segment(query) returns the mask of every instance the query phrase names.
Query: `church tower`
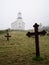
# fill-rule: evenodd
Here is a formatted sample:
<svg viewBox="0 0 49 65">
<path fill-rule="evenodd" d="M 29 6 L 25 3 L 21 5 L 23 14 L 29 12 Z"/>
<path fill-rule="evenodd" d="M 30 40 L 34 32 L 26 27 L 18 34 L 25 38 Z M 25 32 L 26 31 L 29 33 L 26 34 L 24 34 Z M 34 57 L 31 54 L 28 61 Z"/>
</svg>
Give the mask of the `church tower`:
<svg viewBox="0 0 49 65">
<path fill-rule="evenodd" d="M 11 28 L 14 30 L 25 30 L 25 24 L 22 19 L 22 15 L 20 11 L 17 16 L 17 20 L 11 24 Z"/>
<path fill-rule="evenodd" d="M 22 19 L 22 15 L 20 11 L 18 14 L 18 19 Z"/>
</svg>

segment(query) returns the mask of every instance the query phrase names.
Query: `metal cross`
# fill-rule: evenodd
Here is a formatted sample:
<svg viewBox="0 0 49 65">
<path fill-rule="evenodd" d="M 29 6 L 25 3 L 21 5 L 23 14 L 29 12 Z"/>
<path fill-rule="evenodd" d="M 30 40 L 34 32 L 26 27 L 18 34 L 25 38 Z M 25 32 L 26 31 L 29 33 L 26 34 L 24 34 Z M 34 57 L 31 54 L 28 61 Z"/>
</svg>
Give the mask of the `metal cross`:
<svg viewBox="0 0 49 65">
<path fill-rule="evenodd" d="M 28 32 L 26 35 L 29 37 L 35 36 L 35 40 L 36 50 L 36 56 L 40 56 L 39 44 L 39 35 L 45 35 L 46 33 L 46 31 L 44 30 L 40 32 L 38 32 L 38 28 L 39 26 L 36 22 L 33 26 L 35 30 L 35 32 L 31 33 L 32 32 Z"/>
<path fill-rule="evenodd" d="M 7 35 L 4 36 L 8 39 L 6 40 L 9 41 L 9 37 L 11 37 L 9 34 L 8 29 L 7 31 Z"/>
</svg>

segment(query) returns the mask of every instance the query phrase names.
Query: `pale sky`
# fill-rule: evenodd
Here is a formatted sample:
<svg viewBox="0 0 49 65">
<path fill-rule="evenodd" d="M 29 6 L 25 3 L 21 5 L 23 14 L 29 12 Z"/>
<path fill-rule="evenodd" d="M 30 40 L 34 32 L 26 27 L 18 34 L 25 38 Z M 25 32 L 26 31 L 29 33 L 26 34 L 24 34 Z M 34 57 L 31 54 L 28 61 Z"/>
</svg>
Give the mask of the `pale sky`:
<svg viewBox="0 0 49 65">
<path fill-rule="evenodd" d="M 40 23 L 42 23 L 43 26 L 47 26 L 48 25 L 49 27 L 49 0 L 0 0 L 0 29 L 4 29 L 11 28 L 11 23 L 17 20 L 17 16 L 18 12 L 21 12 L 22 14 L 23 22 L 25 22 L 25 29 L 32 29 L 35 22 L 39 24 Z"/>
</svg>

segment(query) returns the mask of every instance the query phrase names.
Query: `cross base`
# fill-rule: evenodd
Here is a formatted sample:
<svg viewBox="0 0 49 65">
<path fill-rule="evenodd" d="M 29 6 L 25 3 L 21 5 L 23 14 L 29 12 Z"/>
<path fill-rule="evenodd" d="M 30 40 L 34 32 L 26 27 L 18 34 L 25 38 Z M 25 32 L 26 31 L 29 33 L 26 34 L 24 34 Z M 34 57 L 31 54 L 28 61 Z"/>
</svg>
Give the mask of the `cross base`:
<svg viewBox="0 0 49 65">
<path fill-rule="evenodd" d="M 35 56 L 33 59 L 33 60 L 38 61 L 44 60 L 43 59 L 43 58 L 39 56 Z"/>
</svg>

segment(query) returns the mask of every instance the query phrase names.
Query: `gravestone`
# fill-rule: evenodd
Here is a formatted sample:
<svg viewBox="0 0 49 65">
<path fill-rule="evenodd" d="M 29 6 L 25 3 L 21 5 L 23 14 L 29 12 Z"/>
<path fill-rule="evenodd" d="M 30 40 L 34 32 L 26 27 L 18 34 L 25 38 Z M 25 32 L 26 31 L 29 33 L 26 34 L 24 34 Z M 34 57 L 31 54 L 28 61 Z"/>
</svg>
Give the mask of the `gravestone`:
<svg viewBox="0 0 49 65">
<path fill-rule="evenodd" d="M 40 57 L 40 53 L 39 46 L 39 35 L 45 35 L 46 33 L 46 31 L 44 30 L 40 32 L 38 32 L 38 28 L 39 26 L 36 22 L 33 26 L 35 30 L 35 32 L 31 33 L 33 32 L 28 32 L 26 35 L 29 37 L 35 36 L 35 40 L 36 50 L 36 57 Z"/>
<path fill-rule="evenodd" d="M 6 40 L 9 41 L 9 39 L 11 36 L 9 34 L 8 30 L 6 30 L 7 34 L 4 36 L 8 39 Z"/>
</svg>

